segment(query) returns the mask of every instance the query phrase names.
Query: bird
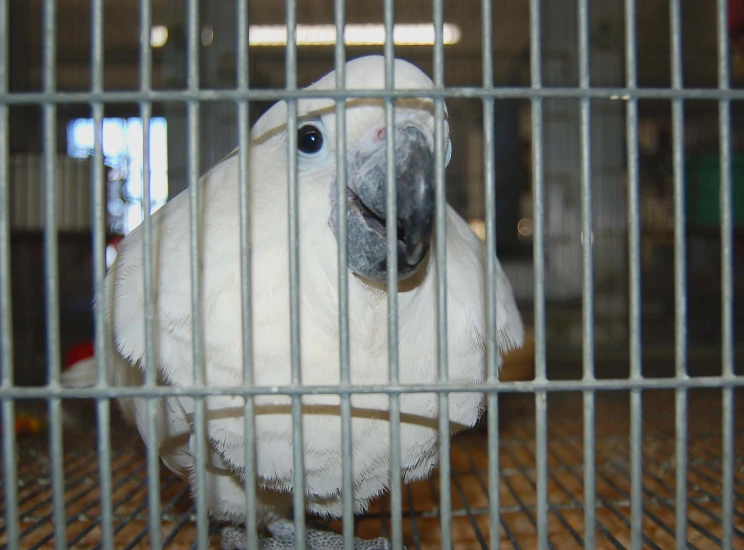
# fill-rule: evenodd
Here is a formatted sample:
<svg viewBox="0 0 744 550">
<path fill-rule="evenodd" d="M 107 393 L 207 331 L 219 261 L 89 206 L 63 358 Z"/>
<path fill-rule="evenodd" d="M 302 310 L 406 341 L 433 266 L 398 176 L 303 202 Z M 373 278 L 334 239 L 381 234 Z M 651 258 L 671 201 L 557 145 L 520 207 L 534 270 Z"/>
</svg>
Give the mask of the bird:
<svg viewBox="0 0 744 550">
<path fill-rule="evenodd" d="M 336 385 L 341 382 L 338 269 L 339 214 L 336 139 L 344 139 L 348 259 L 348 325 L 350 382 L 355 385 L 388 385 L 388 292 L 397 293 L 399 384 L 434 384 L 438 381 L 437 296 L 437 241 L 446 240 L 447 361 L 450 382 L 470 384 L 474 391 L 449 394 L 449 426 L 452 434 L 474 426 L 483 413 L 487 330 L 486 247 L 452 206 L 446 203 L 446 230 L 437 234 L 435 105 L 426 92 L 434 87 L 432 80 L 412 62 L 393 59 L 394 88 L 422 92 L 395 99 L 393 127 L 387 127 L 383 97 L 346 98 L 345 135 L 336 136 L 335 99 L 318 97 L 296 99 L 297 127 L 288 127 L 288 101 L 278 101 L 258 119 L 250 130 L 248 194 L 249 206 L 253 386 L 273 388 L 292 385 L 288 187 L 289 155 L 296 155 L 297 195 L 299 353 L 302 385 Z M 257 509 L 246 511 L 244 398 L 238 394 L 205 396 L 206 486 L 198 486 L 196 472 L 195 399 L 179 394 L 158 397 L 156 441 L 148 441 L 144 397 L 134 396 L 117 398 L 124 417 L 137 428 L 146 445 L 157 445 L 162 462 L 204 495 L 211 518 L 223 524 L 222 547 L 228 549 L 248 547 L 242 526 L 247 514 L 255 514 L 261 533 L 258 548 L 283 550 L 296 547 L 292 514 L 306 513 L 323 518 L 343 517 L 340 395 L 302 395 L 304 487 L 294 486 L 291 397 L 268 391 L 253 398 Z M 156 369 L 159 384 L 188 390 L 194 383 L 193 330 L 189 193 L 181 192 L 152 214 L 155 366 L 146 364 L 143 226 L 138 226 L 120 242 L 117 255 L 106 276 L 106 302 L 95 306 L 104 310 L 111 358 L 108 364 L 109 382 L 116 386 L 141 386 L 147 367 Z M 243 387 L 239 187 L 239 149 L 235 150 L 205 173 L 198 182 L 200 219 L 204 384 L 222 388 Z M 391 478 L 389 396 L 362 392 L 351 396 L 353 512 L 360 515 L 389 488 Z M 429 477 L 438 460 L 438 398 L 436 393 L 400 393 L 401 478 L 406 484 Z M 504 353 L 523 345 L 524 328 L 508 278 L 496 258 L 495 343 L 499 367 Z M 386 133 L 394 132 L 397 268 L 397 288 L 388 288 Z M 346 90 L 381 90 L 385 88 L 385 57 L 373 55 L 349 59 L 344 68 Z M 343 548 L 343 538 L 331 530 L 306 529 L 308 549 Z M 447 166 L 453 153 L 446 106 L 440 159 Z M 333 70 L 306 88 L 318 92 L 335 90 L 336 76 Z M 390 540 L 353 540 L 356 550 L 389 548 Z M 292 510 L 293 491 L 304 491 L 306 510 Z M 296 152 L 288 149 L 290 133 L 296 133 Z"/>
</svg>

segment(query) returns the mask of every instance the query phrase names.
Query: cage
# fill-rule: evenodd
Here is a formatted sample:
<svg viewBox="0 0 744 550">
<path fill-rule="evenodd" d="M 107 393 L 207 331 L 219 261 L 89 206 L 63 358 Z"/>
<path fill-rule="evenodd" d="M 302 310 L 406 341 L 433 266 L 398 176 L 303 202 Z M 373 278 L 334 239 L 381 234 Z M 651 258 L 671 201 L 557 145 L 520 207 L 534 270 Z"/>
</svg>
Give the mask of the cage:
<svg viewBox="0 0 744 550">
<path fill-rule="evenodd" d="M 252 427 L 261 414 L 255 405 L 265 394 L 290 396 L 292 485 L 304 485 L 303 396 L 334 393 L 339 401 L 341 460 L 324 466 L 338 469 L 341 519 L 305 515 L 306 491 L 291 491 L 297 547 L 306 547 L 305 527 L 337 532 L 348 550 L 360 539 L 390 538 L 392 548 L 744 548 L 744 466 L 742 374 L 736 364 L 744 320 L 734 298 L 744 289 L 744 138 L 744 1 L 636 0 L 331 1 L 209 0 L 7 0 L 0 5 L 0 395 L 2 406 L 1 545 L 13 548 L 221 548 L 225 525 L 211 516 L 206 493 L 209 399 L 222 393 L 240 395 L 245 431 L 245 529 L 247 548 L 259 548 Z M 447 275 L 438 276 L 435 320 L 438 333 L 431 383 L 403 383 L 398 292 L 384 294 L 385 382 L 370 386 L 353 382 L 348 298 L 336 300 L 339 384 L 303 385 L 298 287 L 302 282 L 298 174 L 276 184 L 288 188 L 287 344 L 291 381 L 267 388 L 251 383 L 260 363 L 241 359 L 240 385 L 211 388 L 195 368 L 195 384 L 158 386 L 154 369 L 147 369 L 143 387 L 123 388 L 113 383 L 105 314 L 92 304 L 107 304 L 104 281 L 121 242 L 135 230 L 145 234 L 143 292 L 154 297 L 156 214 L 178 196 L 198 207 L 200 177 L 227 156 L 237 157 L 239 288 L 232 307 L 243 328 L 234 346 L 253 350 L 249 273 L 251 265 L 251 181 L 250 130 L 277 100 L 289 104 L 288 128 L 298 123 L 297 102 L 322 95 L 339 121 L 340 161 L 348 101 L 380 99 L 391 122 L 399 99 L 423 96 L 432 100 L 436 143 L 452 140 L 452 160 L 435 155 L 436 227 L 446 229 L 445 200 L 485 244 L 485 295 L 497 297 L 496 258 L 508 278 L 526 330 L 523 347 L 505 354 L 499 369 L 494 299 L 486 306 L 480 383 L 449 381 Z M 483 391 L 485 410 L 475 426 L 451 437 L 444 412 L 434 422 L 436 466 L 425 479 L 405 484 L 401 478 L 401 401 L 407 394 L 434 394 L 441 413 L 452 395 Z M 354 397 L 376 393 L 390 397 L 389 489 L 361 515 L 354 512 Z M 143 440 L 155 434 L 158 399 L 194 397 L 194 484 L 175 474 Z M 384 89 L 309 92 L 303 88 L 330 71 L 343 75 L 347 60 L 384 55 Z M 394 58 L 409 60 L 433 80 L 431 90 L 400 90 L 389 83 Z M 145 397 L 147 434 L 123 420 L 117 398 Z M 143 356 L 150 365 L 160 353 L 154 338 L 158 309 L 144 299 L 147 324 Z M 84 364 L 101 379 L 84 387 L 62 384 L 65 371 Z M 198 274 L 202 257 L 196 225 L 186 224 L 183 238 L 193 243 L 187 271 Z M 181 296 L 185 307 L 199 303 L 202 278 Z M 341 269 L 328 282 L 348 291 L 353 272 Z M 204 365 L 208 355 L 198 334 L 191 361 Z M 395 190 L 395 175 L 386 174 L 387 189 Z M 194 313 L 194 325 L 203 325 L 204 313 Z M 342 266 L 349 254 L 333 250 Z M 385 154 L 396 159 L 392 139 Z"/>
</svg>

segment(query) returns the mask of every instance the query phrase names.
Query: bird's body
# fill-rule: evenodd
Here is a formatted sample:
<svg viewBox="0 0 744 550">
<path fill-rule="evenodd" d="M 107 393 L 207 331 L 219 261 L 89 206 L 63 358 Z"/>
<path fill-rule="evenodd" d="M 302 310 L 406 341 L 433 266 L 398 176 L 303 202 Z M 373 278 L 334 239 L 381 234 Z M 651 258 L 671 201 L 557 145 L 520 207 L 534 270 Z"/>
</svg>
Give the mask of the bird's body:
<svg viewBox="0 0 744 550">
<path fill-rule="evenodd" d="M 291 384 L 290 308 L 287 187 L 286 103 L 280 102 L 267 112 L 252 128 L 250 162 L 252 351 L 253 383 L 257 386 L 282 386 Z M 298 159 L 299 221 L 299 305 L 302 384 L 331 386 L 340 382 L 335 140 L 335 116 L 332 100 L 299 100 L 300 121 L 321 132 L 326 150 L 303 155 Z M 351 383 L 384 385 L 388 382 L 387 299 L 384 267 L 385 238 L 369 211 L 379 212 L 379 156 L 384 170 L 384 110 L 380 100 L 348 101 L 346 138 L 349 194 L 349 334 Z M 437 283 L 433 203 L 418 192 L 409 210 L 405 185 L 426 185 L 430 197 L 434 125 L 430 100 L 411 100 L 396 109 L 396 147 L 407 150 L 396 158 L 400 184 L 398 202 L 404 233 L 400 236 L 398 301 L 400 383 L 405 384 L 435 383 L 437 379 Z M 200 181 L 202 213 L 202 304 L 205 380 L 209 386 L 238 387 L 243 384 L 238 153 L 216 165 Z M 193 383 L 193 347 L 189 229 L 191 221 L 188 193 L 179 194 L 152 216 L 155 268 L 157 372 L 161 383 L 185 388 Z M 448 205 L 446 234 L 448 367 L 451 381 L 477 384 L 485 379 L 485 248 L 464 220 Z M 140 385 L 145 367 L 145 335 L 142 227 L 136 228 L 122 243 L 107 278 L 108 320 L 115 352 L 112 375 L 118 385 Z M 242 472 L 245 458 L 243 398 L 221 395 L 206 398 L 208 443 L 207 500 L 211 516 L 236 524 L 246 517 Z M 302 398 L 306 510 L 322 516 L 341 517 L 341 422 L 338 395 L 307 395 Z M 260 524 L 287 516 L 287 497 L 294 489 L 290 397 L 266 394 L 255 399 L 255 442 Z M 385 394 L 352 395 L 354 510 L 359 514 L 390 485 L 389 399 Z M 401 394 L 402 478 L 408 482 L 428 476 L 438 457 L 437 394 Z M 160 399 L 158 444 L 164 464 L 180 475 L 194 477 L 193 399 L 172 397 Z M 501 351 L 522 345 L 523 328 L 508 281 L 498 265 L 497 336 Z M 384 83 L 382 57 L 367 57 L 348 62 L 346 70 L 348 88 L 381 88 Z M 482 393 L 451 393 L 449 410 L 452 432 L 475 425 L 482 411 Z M 396 88 L 431 88 L 431 81 L 411 64 L 396 60 Z M 147 442 L 144 399 L 120 399 L 123 410 Z M 332 72 L 311 88 L 330 89 L 335 86 Z M 415 176 L 407 179 L 407 166 L 418 166 Z"/>
</svg>

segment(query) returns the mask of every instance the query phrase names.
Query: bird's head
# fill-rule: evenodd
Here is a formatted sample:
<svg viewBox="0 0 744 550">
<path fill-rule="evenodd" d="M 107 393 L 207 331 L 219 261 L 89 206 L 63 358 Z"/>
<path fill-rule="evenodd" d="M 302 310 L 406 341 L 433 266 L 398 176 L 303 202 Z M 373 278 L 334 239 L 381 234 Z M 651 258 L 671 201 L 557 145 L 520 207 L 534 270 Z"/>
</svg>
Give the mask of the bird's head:
<svg viewBox="0 0 744 550">
<path fill-rule="evenodd" d="M 346 100 L 345 169 L 349 269 L 363 279 L 382 283 L 387 280 L 387 131 L 385 101 L 381 98 L 354 98 Z M 398 280 L 402 281 L 414 275 L 425 262 L 433 240 L 435 212 L 435 121 L 433 100 L 422 98 L 398 98 L 395 103 L 393 132 L 394 138 Z M 337 239 L 339 234 L 337 158 L 337 126 L 335 101 L 319 98 L 297 100 L 298 122 L 296 128 L 287 129 L 287 104 L 283 101 L 276 104 L 259 119 L 252 131 L 253 155 L 261 155 L 262 143 L 285 144 L 281 151 L 286 156 L 287 132 L 296 131 L 298 181 L 303 199 L 302 209 L 307 206 L 305 196 L 311 199 L 315 224 L 319 223 Z M 385 89 L 384 57 L 368 56 L 349 61 L 345 67 L 346 89 Z M 396 89 L 432 89 L 434 84 L 420 69 L 405 61 L 396 58 L 394 65 L 394 84 Z M 335 90 L 336 74 L 331 72 L 307 88 L 313 90 Z M 448 165 L 451 155 L 448 124 L 445 119 L 443 160 Z M 286 181 L 274 181 L 272 185 L 286 186 Z"/>
</svg>

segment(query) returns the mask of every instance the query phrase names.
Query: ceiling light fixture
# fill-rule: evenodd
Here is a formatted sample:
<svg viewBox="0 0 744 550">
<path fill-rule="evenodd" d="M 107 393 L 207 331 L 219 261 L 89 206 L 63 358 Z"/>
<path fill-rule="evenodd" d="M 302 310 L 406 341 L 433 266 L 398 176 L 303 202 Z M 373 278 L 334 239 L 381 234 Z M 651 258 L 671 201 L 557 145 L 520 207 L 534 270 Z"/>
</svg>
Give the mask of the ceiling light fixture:
<svg viewBox="0 0 744 550">
<path fill-rule="evenodd" d="M 419 46 L 434 45 L 435 39 L 434 24 L 395 24 L 393 31 L 394 44 L 401 46 Z M 385 27 L 381 24 L 347 24 L 345 28 L 345 42 L 347 46 L 378 45 L 385 45 Z M 327 46 L 336 44 L 336 30 L 335 25 L 296 25 L 297 46 Z M 249 28 L 249 45 L 254 46 L 287 46 L 287 29 L 285 25 L 254 25 Z M 443 26 L 443 44 L 448 45 L 459 43 L 462 34 L 459 26 L 446 22 Z"/>
<path fill-rule="evenodd" d="M 151 28 L 150 44 L 154 48 L 158 48 L 163 47 L 166 43 L 168 39 L 168 27 L 160 25 L 156 25 Z"/>
</svg>

